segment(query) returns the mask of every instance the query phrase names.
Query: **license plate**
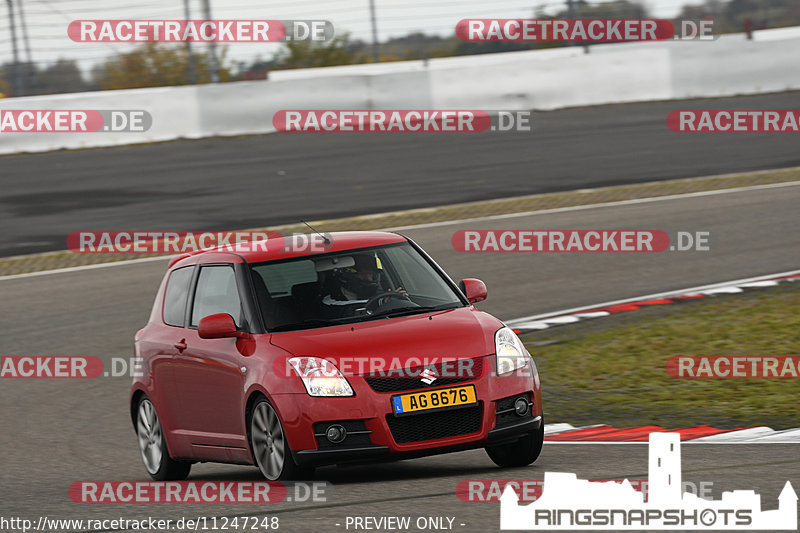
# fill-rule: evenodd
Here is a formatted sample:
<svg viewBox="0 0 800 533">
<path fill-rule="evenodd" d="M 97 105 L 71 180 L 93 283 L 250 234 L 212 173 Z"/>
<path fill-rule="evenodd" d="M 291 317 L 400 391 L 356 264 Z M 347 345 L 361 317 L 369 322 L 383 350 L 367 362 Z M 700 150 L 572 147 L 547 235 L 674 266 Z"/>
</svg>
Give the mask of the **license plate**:
<svg viewBox="0 0 800 533">
<path fill-rule="evenodd" d="M 417 412 L 424 411 L 469 405 L 477 403 L 477 399 L 474 385 L 465 386 L 411 393 L 392 397 L 393 411 L 395 415 L 403 415 Z"/>
</svg>

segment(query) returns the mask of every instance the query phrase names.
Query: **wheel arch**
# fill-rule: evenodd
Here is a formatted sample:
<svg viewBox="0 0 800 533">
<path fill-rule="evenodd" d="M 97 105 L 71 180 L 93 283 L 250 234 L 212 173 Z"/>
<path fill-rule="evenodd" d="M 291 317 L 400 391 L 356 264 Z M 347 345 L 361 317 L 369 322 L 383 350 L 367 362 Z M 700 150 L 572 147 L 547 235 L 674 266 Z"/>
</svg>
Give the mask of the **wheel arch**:
<svg viewBox="0 0 800 533">
<path fill-rule="evenodd" d="M 265 391 L 258 388 L 254 388 L 249 393 L 246 400 L 245 405 L 244 417 L 246 438 L 251 459 L 253 464 L 256 465 L 255 457 L 253 451 L 252 445 L 251 424 L 251 419 L 253 411 L 253 407 L 260 398 L 264 398 L 266 400 L 277 410 Z"/>
<path fill-rule="evenodd" d="M 138 405 L 142 397 L 147 396 L 144 390 L 141 389 L 137 389 L 132 392 L 130 401 L 129 406 L 129 410 L 134 431 L 136 431 L 137 427 L 137 413 Z"/>
</svg>

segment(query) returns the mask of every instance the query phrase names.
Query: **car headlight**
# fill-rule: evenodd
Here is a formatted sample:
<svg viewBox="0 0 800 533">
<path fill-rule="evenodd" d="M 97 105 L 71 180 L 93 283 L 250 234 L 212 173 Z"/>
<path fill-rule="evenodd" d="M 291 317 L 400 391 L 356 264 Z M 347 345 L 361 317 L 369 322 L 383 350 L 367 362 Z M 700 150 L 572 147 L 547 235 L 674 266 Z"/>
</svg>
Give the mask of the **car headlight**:
<svg viewBox="0 0 800 533">
<path fill-rule="evenodd" d="M 530 359 L 527 351 L 518 337 L 509 327 L 503 327 L 496 332 L 495 337 L 497 368 L 497 374 L 502 375 L 524 367 Z"/>
<path fill-rule="evenodd" d="M 287 361 L 300 376 L 309 395 L 320 397 L 354 396 L 354 393 L 348 381 L 334 364 L 326 359 L 315 357 L 293 357 Z"/>
</svg>

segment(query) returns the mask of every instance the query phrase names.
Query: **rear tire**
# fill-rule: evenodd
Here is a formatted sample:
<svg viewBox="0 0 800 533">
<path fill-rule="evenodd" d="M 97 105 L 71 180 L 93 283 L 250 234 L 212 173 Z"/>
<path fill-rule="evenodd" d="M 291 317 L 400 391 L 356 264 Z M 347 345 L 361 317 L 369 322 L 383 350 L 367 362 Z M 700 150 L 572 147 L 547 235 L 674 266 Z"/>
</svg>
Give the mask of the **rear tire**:
<svg viewBox="0 0 800 533">
<path fill-rule="evenodd" d="M 486 451 L 491 460 L 498 466 L 502 468 L 527 466 L 535 462 L 539 456 L 542 450 L 544 434 L 544 426 L 542 423 L 541 428 L 532 432 L 515 442 L 493 446 L 486 447 Z"/>
<path fill-rule="evenodd" d="M 261 397 L 254 404 L 250 415 L 249 432 L 251 451 L 256 464 L 264 477 L 271 481 L 302 480 L 309 479 L 313 474 L 314 469 L 297 465 L 294 460 L 280 420 L 276 411 L 266 398 Z"/>
<path fill-rule="evenodd" d="M 191 468 L 191 462 L 173 460 L 169 453 L 160 422 L 154 406 L 147 396 L 141 396 L 137 406 L 136 429 L 140 452 L 145 468 L 152 479 L 159 481 L 179 481 L 187 478 Z"/>
</svg>

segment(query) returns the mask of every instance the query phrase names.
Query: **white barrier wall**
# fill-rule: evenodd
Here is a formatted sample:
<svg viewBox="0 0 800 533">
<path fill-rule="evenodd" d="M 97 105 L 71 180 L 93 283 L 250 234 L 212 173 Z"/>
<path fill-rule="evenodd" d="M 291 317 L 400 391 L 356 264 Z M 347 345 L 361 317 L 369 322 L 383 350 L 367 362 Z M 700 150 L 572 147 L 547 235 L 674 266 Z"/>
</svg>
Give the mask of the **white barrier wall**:
<svg viewBox="0 0 800 533">
<path fill-rule="evenodd" d="M 198 113 L 201 126 L 206 136 L 233 135 L 274 132 L 272 121 L 274 113 L 282 109 L 318 109 L 347 107 L 356 102 L 363 103 L 367 101 L 366 87 L 360 76 L 343 76 L 326 82 L 325 84 L 287 81 L 259 81 L 225 84 L 202 85 L 198 87 L 197 99 L 199 104 Z"/>
<path fill-rule="evenodd" d="M 46 133 L 20 133 L 0 132 L 0 154 L 120 145 L 189 138 L 274 132 L 272 116 L 281 109 L 531 109 L 546 110 L 564 107 L 640 101 L 724 96 L 800 89 L 800 27 L 756 32 L 754 40 L 747 40 L 742 34 L 726 35 L 715 41 L 629 43 L 590 46 L 588 55 L 581 46 L 541 50 L 387 63 L 271 72 L 271 80 L 195 86 L 67 94 L 50 96 L 0 99 L 0 110 L 41 109 L 147 110 L 154 121 L 149 132 Z"/>
<path fill-rule="evenodd" d="M 744 35 L 733 35 L 712 43 L 696 42 L 670 42 L 671 67 L 673 80 L 672 97 L 677 99 L 702 96 L 728 96 L 738 94 L 755 94 L 765 92 L 775 92 L 800 88 L 800 36 L 779 40 L 746 40 Z"/>
<path fill-rule="evenodd" d="M 195 86 L 63 94 L 35 97 L 0 99 L 0 110 L 147 110 L 154 120 L 149 131 L 137 133 L 119 132 L 69 133 L 65 132 L 19 133 L 0 132 L 0 154 L 23 152 L 39 152 L 66 148 L 70 149 L 131 144 L 172 140 L 179 137 L 196 138 L 207 136 L 200 126 L 200 116 Z"/>
<path fill-rule="evenodd" d="M 464 108 L 494 110 L 501 109 L 533 109 L 546 110 L 565 107 L 644 100 L 666 99 L 670 97 L 670 72 L 668 51 L 662 47 L 627 50 L 612 45 L 605 46 L 602 53 L 595 51 L 586 55 L 580 47 L 561 48 L 539 51 L 499 54 L 495 57 L 486 56 L 490 61 L 431 68 L 430 76 L 435 108 Z"/>
</svg>

